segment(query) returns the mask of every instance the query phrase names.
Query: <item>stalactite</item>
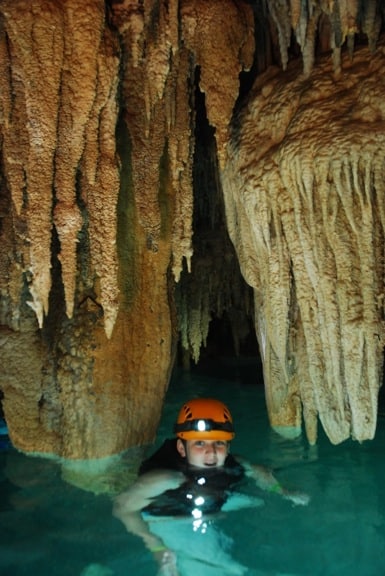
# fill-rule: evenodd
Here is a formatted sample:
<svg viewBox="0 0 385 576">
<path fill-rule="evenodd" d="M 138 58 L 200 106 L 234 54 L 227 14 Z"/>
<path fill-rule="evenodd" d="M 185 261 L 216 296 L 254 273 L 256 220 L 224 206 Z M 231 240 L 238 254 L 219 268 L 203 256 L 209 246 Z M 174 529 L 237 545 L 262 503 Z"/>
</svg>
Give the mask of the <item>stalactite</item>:
<svg viewBox="0 0 385 576">
<path fill-rule="evenodd" d="M 171 109 L 168 115 L 168 124 L 170 128 L 169 137 L 170 168 L 172 179 L 172 185 L 175 192 L 172 232 L 172 269 L 175 280 L 179 281 L 184 259 L 186 260 L 187 269 L 191 271 L 192 245 L 193 194 L 192 189 L 192 168 L 194 145 L 191 126 L 193 122 L 192 112 L 187 104 L 191 97 L 189 87 L 184 76 L 181 72 L 177 77 L 175 89 L 175 100 L 170 97 L 169 102 Z M 188 51 L 180 48 L 179 55 L 179 71 L 190 71 L 190 56 Z M 183 101 L 184 105 L 177 104 Z M 186 136 L 181 137 L 182 133 Z"/>
<path fill-rule="evenodd" d="M 100 301 L 104 314 L 104 323 L 106 335 L 110 338 L 114 327 L 119 307 L 118 270 L 116 244 L 116 208 L 120 181 L 116 163 L 115 128 L 118 111 L 116 99 L 119 61 L 116 57 L 118 49 L 116 39 L 111 35 L 105 35 L 102 52 L 98 56 L 96 94 L 85 134 L 85 145 L 82 166 L 81 192 L 83 200 L 88 212 L 88 226 L 91 260 L 100 285 Z"/>
<path fill-rule="evenodd" d="M 270 12 L 277 27 L 282 68 L 285 70 L 288 62 L 288 49 L 290 45 L 291 37 L 291 22 L 289 8 L 286 0 L 269 0 L 269 6 Z"/>
<path fill-rule="evenodd" d="M 181 348 L 187 352 L 194 362 L 198 362 L 207 345 L 212 320 L 222 319 L 223 325 L 228 321 L 236 353 L 249 334 L 253 316 L 252 292 L 241 276 L 235 253 L 226 230 L 222 192 L 218 174 L 218 160 L 216 154 L 215 132 L 208 122 L 204 105 L 205 97 L 197 91 L 196 98 L 196 107 L 197 123 L 193 173 L 194 189 L 194 223 L 193 254 L 190 271 L 184 269 L 179 283 L 176 289 L 176 305 Z M 218 341 L 217 353 L 223 354 Z M 210 338 L 210 348 L 213 342 Z"/>
<path fill-rule="evenodd" d="M 379 10 L 379 2 L 376 0 L 368 0 L 363 2 L 361 7 L 362 13 L 362 28 L 363 32 L 367 35 L 369 47 L 372 52 L 375 50 L 377 43 L 381 26 L 381 20 Z"/>
<path fill-rule="evenodd" d="M 228 136 L 228 128 L 239 89 L 239 72 L 251 66 L 254 47 L 252 12 L 248 6 L 236 5 L 232 2 L 216 0 L 212 2 L 199 1 L 182 3 L 180 7 L 183 42 L 188 51 L 182 52 L 180 57 L 186 60 L 192 56 L 193 65 L 200 69 L 199 87 L 204 94 L 208 121 L 214 128 L 219 159 L 223 155 Z M 235 309 L 239 303 L 235 299 L 241 298 L 245 287 L 236 268 L 236 261 L 228 261 L 230 250 L 223 239 L 224 246 L 211 247 L 203 256 L 198 246 L 194 247 L 198 252 L 195 258 L 191 247 L 191 224 L 192 214 L 191 165 L 188 170 L 179 170 L 179 174 L 173 168 L 174 180 L 180 181 L 178 188 L 181 197 L 191 199 L 189 204 L 177 200 L 175 208 L 173 243 L 173 269 L 175 277 L 178 281 L 182 270 L 182 255 L 186 257 L 188 277 L 182 275 L 180 292 L 181 298 L 178 303 L 181 344 L 184 349 L 189 350 L 194 361 L 198 361 L 201 349 L 206 343 L 212 316 L 221 317 L 225 309 Z M 192 146 L 186 149 L 187 139 L 179 139 L 184 125 L 179 120 L 178 130 L 171 131 L 169 149 L 179 151 L 178 162 L 173 161 L 171 166 L 181 166 L 180 150 L 186 150 L 182 158 L 192 158 Z M 186 85 L 184 80 L 179 89 L 180 95 L 186 100 Z M 184 126 L 191 124 L 190 111 L 185 110 Z M 220 292 L 224 299 L 219 303 L 216 296 Z M 220 272 L 213 274 L 220 261 Z M 238 327 L 234 321 L 233 327 L 236 332 Z M 217 165 L 214 152 L 213 165 Z M 223 254 L 228 254 L 224 264 Z M 240 286 L 234 285 L 237 278 Z M 239 333 L 245 328 L 239 327 Z M 231 28 L 226 24 L 231 21 Z"/>
<path fill-rule="evenodd" d="M 32 299 L 28 302 L 36 314 L 40 327 L 48 310 L 48 299 L 51 286 L 50 267 L 51 230 L 53 201 L 52 197 L 53 169 L 56 140 L 59 99 L 60 70 L 63 57 L 60 8 L 54 6 L 33 25 L 32 12 L 39 12 L 39 6 L 33 7 L 24 2 L 4 1 L 1 6 L 2 24 L 2 49 L 7 82 L 1 90 L 2 112 L 2 130 L 4 157 L 4 167 L 15 208 L 15 221 L 21 216 L 27 223 L 27 231 L 24 239 L 22 269 L 26 274 Z M 47 46 L 50 57 L 46 58 Z"/>
<path fill-rule="evenodd" d="M 192 271 L 192 231 L 193 197 L 192 190 L 193 130 L 194 118 L 190 107 L 195 67 L 200 69 L 200 88 L 205 93 L 207 112 L 210 122 L 216 129 L 216 142 L 221 151 L 227 138 L 227 130 L 239 89 L 239 71 L 251 65 L 254 46 L 252 12 L 249 6 L 238 7 L 231 2 L 204 2 L 198 1 L 179 4 L 181 27 L 179 32 L 172 17 L 178 10 L 178 2 L 169 3 L 168 10 L 161 4 L 154 20 L 146 4 L 140 13 L 127 3 L 113 5 L 114 20 L 121 31 L 125 50 L 125 66 L 124 97 L 127 114 L 126 119 L 133 146 L 133 175 L 139 221 L 146 235 L 149 249 L 157 253 L 162 236 L 162 220 L 159 208 L 159 183 L 162 177 L 160 169 L 162 158 L 166 158 L 170 171 L 171 192 L 168 217 L 171 221 L 172 270 L 175 278 L 179 282 L 185 258 L 187 271 Z M 187 302 L 180 304 L 184 311 L 180 329 L 184 346 L 190 349 L 195 360 L 199 357 L 200 349 L 207 337 L 212 310 L 216 307 L 211 300 L 221 284 L 219 280 L 216 284 L 203 267 L 198 275 L 201 286 L 196 285 Z M 230 28 L 226 24 L 230 17 L 232 24 Z M 191 86 L 186 82 L 186 78 L 191 78 Z"/>
<path fill-rule="evenodd" d="M 303 60 L 303 68 L 305 76 L 308 76 L 313 68 L 315 57 L 315 43 L 317 28 L 320 16 L 320 10 L 318 7 L 314 7 L 306 20 L 306 25 L 301 26 L 307 32 L 300 35 L 304 37 L 300 42 Z M 296 30 L 297 41 L 298 39 L 298 31 Z"/>
<path fill-rule="evenodd" d="M 359 0 L 339 0 L 338 4 L 341 26 L 342 37 L 343 41 L 348 37 L 358 32 L 358 22 Z"/>
<path fill-rule="evenodd" d="M 79 169 L 87 143 L 89 157 L 83 162 L 90 164 L 93 156 L 99 170 L 94 187 L 103 198 L 100 209 L 95 217 L 99 219 L 97 229 L 91 225 L 94 217 L 90 216 L 91 246 L 97 245 L 91 253 L 101 288 L 101 301 L 105 308 L 106 332 L 110 336 L 117 311 L 117 280 L 115 208 L 119 184 L 114 149 L 114 128 L 117 112 L 115 103 L 118 58 L 104 53 L 106 43 L 104 3 L 88 0 L 79 11 L 76 2 L 69 0 L 60 4 L 41 0 L 30 4 L 20 1 L 2 3 L 2 45 L 4 78 L 9 78 L 1 93 L 2 111 L 2 129 L 5 172 L 15 206 L 15 227 L 20 229 L 19 220 L 26 223 L 27 232 L 23 245 L 24 259 L 20 272 L 26 275 L 30 297 L 28 303 L 35 312 L 41 328 L 48 311 L 48 303 L 51 286 L 51 253 L 52 213 L 60 244 L 60 258 L 68 318 L 73 316 L 77 277 L 77 253 L 78 235 L 84 224 L 77 197 Z M 90 136 L 92 132 L 100 134 L 91 141 Z M 102 63 L 108 57 L 108 68 Z"/>
<path fill-rule="evenodd" d="M 309 441 L 315 443 L 317 432 L 317 415 L 332 442 L 339 443 L 350 436 L 361 441 L 374 436 L 377 416 L 377 397 L 382 378 L 384 330 L 382 301 L 384 270 L 383 266 L 385 175 L 383 126 L 385 121 L 384 96 L 384 46 L 380 46 L 371 60 L 369 70 L 367 49 L 357 49 L 352 64 L 347 56 L 343 61 L 346 78 L 329 82 L 332 72 L 329 62 L 318 63 L 305 85 L 294 64 L 285 75 L 270 72 L 257 80 L 247 106 L 239 117 L 228 163 L 222 175 L 229 231 L 236 248 L 244 276 L 254 288 L 256 307 L 256 329 L 263 353 L 267 403 L 272 424 L 277 428 L 299 433 L 303 416 Z M 279 109 L 282 132 L 279 141 L 274 124 Z M 264 142 L 263 146 L 255 148 L 255 141 Z M 257 257 L 258 266 L 252 264 Z"/>
<path fill-rule="evenodd" d="M 83 223 L 76 197 L 76 186 L 77 172 L 84 150 L 87 127 L 90 121 L 97 88 L 97 60 L 103 33 L 104 19 L 104 6 L 102 2 L 96 4 L 91 0 L 87 0 L 81 11 L 76 11 L 76 3 L 66 2 L 63 6 L 63 27 L 64 57 L 67 65 L 62 73 L 60 88 L 61 96 L 58 123 L 58 137 L 55 164 L 55 180 L 56 202 L 54 210 L 54 221 L 61 247 L 59 256 L 62 268 L 62 275 L 65 292 L 67 315 L 71 318 L 73 314 L 77 270 L 76 251 L 77 238 Z"/>
<path fill-rule="evenodd" d="M 159 206 L 160 163 L 166 149 L 171 174 L 172 192 L 170 199 L 172 210 L 167 216 L 171 220 L 173 270 L 175 278 L 179 278 L 183 258 L 190 262 L 192 253 L 191 244 L 192 201 L 191 170 L 193 149 L 192 120 L 189 103 L 190 94 L 186 80 L 192 73 L 189 53 L 180 46 L 178 24 L 178 2 L 174 0 L 166 6 L 161 4 L 158 11 L 154 10 L 151 1 L 140 8 L 133 2 L 113 4 L 114 21 L 121 32 L 125 49 L 125 78 L 123 86 L 127 123 L 133 146 L 133 175 L 139 221 L 145 232 L 149 249 L 157 251 L 163 228 Z"/>
<path fill-rule="evenodd" d="M 298 7 L 297 5 L 294 15 L 292 12 L 291 24 L 292 28 L 295 32 L 297 42 L 301 46 L 302 50 L 305 45 L 307 34 L 308 25 L 309 17 L 308 8 L 307 4 L 300 2 Z"/>
<path fill-rule="evenodd" d="M 269 11 L 277 29 L 282 69 L 286 69 L 289 58 L 288 52 L 291 42 L 291 31 L 293 31 L 296 39 L 302 51 L 304 74 L 308 75 L 311 71 L 314 63 L 316 38 L 320 31 L 317 25 L 321 15 L 325 15 L 330 20 L 331 28 L 330 47 L 333 53 L 332 57 L 335 75 L 341 74 L 341 48 L 346 41 L 349 54 L 353 58 L 355 35 L 362 31 L 367 36 L 370 49 L 374 51 L 378 38 L 381 25 L 381 16 L 379 6 L 379 0 L 370 0 L 366 2 L 359 2 L 359 0 L 321 0 L 314 2 L 307 0 L 267 0 Z"/>
<path fill-rule="evenodd" d="M 219 159 L 221 160 L 228 137 L 228 127 L 239 91 L 239 73 L 251 67 L 254 49 L 253 22 L 253 15 L 249 6 L 232 2 L 228 0 L 215 0 L 208 2 L 204 0 L 195 1 L 181 4 L 182 33 L 185 44 L 194 55 L 195 63 L 201 68 L 200 81 L 200 89 L 206 96 L 206 104 L 207 114 L 210 124 L 216 128 L 216 137 Z"/>
<path fill-rule="evenodd" d="M 234 344 L 241 342 L 248 334 L 249 328 L 248 319 L 253 317 L 253 308 L 249 289 L 241 277 L 237 261 L 232 247 L 223 230 L 216 229 L 209 241 L 210 246 L 202 253 L 203 246 L 196 246 L 192 260 L 192 269 L 190 274 L 184 273 L 181 277 L 176 296 L 178 315 L 178 325 L 181 347 L 188 352 L 195 363 L 199 361 L 202 350 L 206 346 L 211 322 L 213 318 L 223 318 L 224 314 L 229 316 Z"/>
<path fill-rule="evenodd" d="M 298 24 L 299 26 L 300 19 L 303 13 L 303 4 L 302 0 L 290 0 L 291 26 L 293 30 L 297 29 Z"/>
</svg>

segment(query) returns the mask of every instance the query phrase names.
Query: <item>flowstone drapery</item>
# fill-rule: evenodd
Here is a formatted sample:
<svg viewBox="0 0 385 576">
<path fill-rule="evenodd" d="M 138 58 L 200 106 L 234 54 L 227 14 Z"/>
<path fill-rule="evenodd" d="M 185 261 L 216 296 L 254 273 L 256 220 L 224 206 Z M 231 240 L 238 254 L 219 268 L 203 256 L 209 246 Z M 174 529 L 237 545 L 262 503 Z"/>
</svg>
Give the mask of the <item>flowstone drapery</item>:
<svg viewBox="0 0 385 576">
<path fill-rule="evenodd" d="M 258 79 L 246 107 L 236 119 L 231 147 L 222 174 L 229 232 L 235 245 L 244 277 L 254 289 L 256 314 L 255 324 L 262 354 L 268 409 L 272 425 L 284 433 L 299 434 L 303 416 L 309 441 L 316 442 L 318 416 L 331 441 L 337 443 L 351 436 L 359 440 L 372 438 L 376 428 L 378 390 L 382 380 L 384 333 L 384 318 L 385 144 L 385 50 L 382 45 L 370 60 L 367 48 L 356 51 L 353 62 L 347 59 L 343 63 L 344 72 L 337 80 L 329 60 L 322 63 L 306 79 L 294 64 L 285 72 L 270 70 Z"/>
</svg>

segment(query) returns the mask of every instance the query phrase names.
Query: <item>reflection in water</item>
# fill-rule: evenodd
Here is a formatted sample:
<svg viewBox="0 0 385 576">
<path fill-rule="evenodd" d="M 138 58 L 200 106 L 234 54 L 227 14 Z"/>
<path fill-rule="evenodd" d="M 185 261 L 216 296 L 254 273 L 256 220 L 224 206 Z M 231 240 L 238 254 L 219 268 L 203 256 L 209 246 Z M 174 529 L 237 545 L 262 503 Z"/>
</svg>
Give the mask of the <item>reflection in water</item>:
<svg viewBox="0 0 385 576">
<path fill-rule="evenodd" d="M 183 551 L 182 576 L 222 576 L 239 573 L 261 576 L 382 576 L 385 572 L 385 506 L 385 467 L 383 455 L 385 444 L 385 421 L 380 417 L 376 440 L 360 444 L 350 441 L 333 447 L 321 432 L 317 447 L 309 447 L 303 437 L 290 441 L 269 430 L 263 395 L 263 388 L 254 383 L 254 372 L 242 369 L 242 379 L 231 365 L 225 365 L 225 371 L 194 372 L 187 375 L 177 374 L 169 390 L 156 446 L 169 436 L 175 416 L 181 404 L 192 396 L 205 395 L 216 396 L 229 405 L 233 414 L 237 435 L 233 443 L 232 452 L 273 468 L 277 477 L 288 489 L 300 489 L 310 494 L 312 499 L 308 507 L 296 507 L 273 494 L 260 493 L 256 487 L 251 495 L 251 505 L 238 510 L 231 510 L 210 522 L 198 518 L 199 526 L 191 523 L 182 530 L 180 522 L 165 522 L 157 526 L 163 537 L 170 537 Z M 0 453 L 0 575 L 5 576 L 124 576 L 129 575 L 152 576 L 156 574 L 156 564 L 139 539 L 127 533 L 123 525 L 112 516 L 112 495 L 131 482 L 133 466 L 140 454 L 125 456 L 108 471 L 100 472 L 93 491 L 86 490 L 81 481 L 71 483 L 63 479 L 63 469 L 59 462 L 37 457 L 27 457 L 2 443 Z M 217 560 L 211 562 L 210 551 L 219 544 L 227 572 L 215 572 Z"/>
</svg>

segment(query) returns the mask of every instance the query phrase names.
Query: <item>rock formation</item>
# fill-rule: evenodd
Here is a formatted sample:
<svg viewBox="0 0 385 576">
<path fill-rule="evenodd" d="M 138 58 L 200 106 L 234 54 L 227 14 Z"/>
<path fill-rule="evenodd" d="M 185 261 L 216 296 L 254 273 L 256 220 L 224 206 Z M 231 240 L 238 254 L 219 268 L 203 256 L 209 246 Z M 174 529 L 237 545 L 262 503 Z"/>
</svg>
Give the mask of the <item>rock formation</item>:
<svg viewBox="0 0 385 576">
<path fill-rule="evenodd" d="M 316 442 L 318 416 L 330 440 L 337 443 L 351 436 L 360 440 L 373 437 L 376 428 L 378 388 L 381 383 L 384 339 L 383 307 L 385 166 L 383 153 L 385 120 L 384 92 L 385 48 L 381 45 L 371 59 L 367 47 L 357 51 L 353 61 L 343 59 L 343 71 L 336 80 L 330 60 L 322 61 L 305 79 L 294 64 L 285 74 L 274 68 L 259 77 L 249 98 L 249 103 L 238 116 L 228 159 L 223 170 L 223 186 L 226 204 L 228 229 L 235 245 L 244 277 L 255 290 L 255 323 L 264 367 L 267 401 L 271 423 L 279 428 L 293 426 L 299 434 L 303 415 L 309 440 Z"/>
<path fill-rule="evenodd" d="M 109 455 L 154 438 L 179 341 L 196 362 L 206 339 L 211 317 L 226 311 L 233 320 L 234 341 L 244 332 L 246 319 L 253 314 L 249 291 L 238 273 L 238 259 L 242 274 L 254 292 L 256 332 L 262 354 L 269 414 L 273 427 L 299 432 L 303 415 L 309 441 L 315 443 L 318 416 L 333 443 L 352 436 L 360 440 L 374 436 L 377 395 L 382 376 L 383 256 L 383 96 L 384 48 L 378 41 L 384 13 L 380 2 L 272 0 L 249 2 L 226 0 L 83 0 L 0 0 L 0 145 L 1 149 L 0 192 L 1 217 L 0 282 L 1 393 L 3 407 L 13 444 L 22 450 L 57 454 L 67 458 L 91 458 Z M 197 115 L 196 90 L 204 97 L 205 116 L 212 131 L 207 149 L 211 176 L 198 175 Z M 228 241 L 224 218 L 215 235 L 215 198 L 222 202 L 222 187 L 228 230 L 237 255 Z M 210 242 L 196 215 L 206 203 Z"/>
</svg>

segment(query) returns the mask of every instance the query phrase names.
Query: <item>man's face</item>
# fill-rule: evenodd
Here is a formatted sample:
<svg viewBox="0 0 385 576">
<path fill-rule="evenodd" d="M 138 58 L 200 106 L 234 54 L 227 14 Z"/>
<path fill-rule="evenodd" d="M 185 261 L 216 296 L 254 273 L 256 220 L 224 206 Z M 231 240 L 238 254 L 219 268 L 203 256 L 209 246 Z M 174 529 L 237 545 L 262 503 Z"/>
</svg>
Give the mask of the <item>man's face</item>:
<svg viewBox="0 0 385 576">
<path fill-rule="evenodd" d="M 201 468 L 213 468 L 223 466 L 226 458 L 229 452 L 229 443 L 221 440 L 188 440 L 184 443 L 181 439 L 177 439 L 177 450 L 182 457 L 185 457 L 190 465 Z"/>
</svg>

